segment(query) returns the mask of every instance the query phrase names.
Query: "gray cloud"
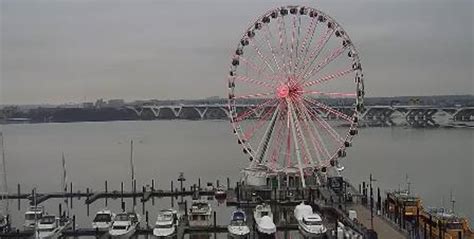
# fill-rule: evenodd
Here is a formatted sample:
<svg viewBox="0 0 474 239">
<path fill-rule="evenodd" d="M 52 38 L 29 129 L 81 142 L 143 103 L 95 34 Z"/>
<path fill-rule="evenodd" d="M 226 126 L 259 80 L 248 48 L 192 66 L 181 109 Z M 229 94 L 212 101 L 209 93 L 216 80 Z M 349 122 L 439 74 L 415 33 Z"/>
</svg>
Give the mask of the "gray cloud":
<svg viewBox="0 0 474 239">
<path fill-rule="evenodd" d="M 368 96 L 452 94 L 473 94 L 473 4 L 471 0 L 457 0 L 453 1 L 433 0 L 410 1 L 406 0 L 280 1 L 233 1 L 203 0 L 199 1 L 99 0 L 78 1 L 74 0 L 45 1 L 31 0 L 3 0 L 1 4 L 1 91 L 0 100 L 4 103 L 55 103 L 111 98 L 139 99 L 146 98 L 172 99 L 183 98 L 200 98 L 215 95 L 224 96 L 226 92 L 225 83 L 230 54 L 242 32 L 254 18 L 269 9 L 289 2 L 305 4 L 319 9 L 334 17 L 348 32 L 359 49 L 367 79 Z"/>
</svg>

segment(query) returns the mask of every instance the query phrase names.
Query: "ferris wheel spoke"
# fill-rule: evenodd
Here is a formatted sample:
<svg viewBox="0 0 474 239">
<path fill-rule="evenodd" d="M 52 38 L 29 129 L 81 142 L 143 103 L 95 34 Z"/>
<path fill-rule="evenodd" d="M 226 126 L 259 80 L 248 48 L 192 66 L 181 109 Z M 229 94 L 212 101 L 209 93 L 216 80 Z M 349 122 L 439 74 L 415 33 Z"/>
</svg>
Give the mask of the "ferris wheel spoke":
<svg viewBox="0 0 474 239">
<path fill-rule="evenodd" d="M 305 139 L 302 131 L 304 131 L 299 123 L 299 120 L 301 117 L 299 114 L 298 117 L 294 111 L 293 114 L 294 119 L 296 119 L 295 124 L 296 131 L 298 140 L 298 142 L 301 146 L 303 149 L 303 157 L 305 160 L 305 162 L 307 165 L 311 163 L 312 165 L 313 163 L 313 162 L 309 149 L 308 145 Z"/>
<path fill-rule="evenodd" d="M 345 46 L 343 46 L 336 49 L 326 57 L 323 61 L 319 63 L 306 74 L 301 78 L 303 79 L 307 79 L 321 71 L 322 69 L 338 57 L 347 49 L 347 45 Z"/>
<path fill-rule="evenodd" d="M 293 15 L 292 20 L 293 26 L 290 28 L 292 28 L 291 33 L 291 40 L 290 55 L 289 59 L 290 63 L 290 72 L 294 74 L 294 68 L 293 63 L 295 62 L 293 59 L 294 52 L 296 52 L 295 48 L 296 32 L 296 17 L 297 16 Z"/>
<path fill-rule="evenodd" d="M 311 52 L 309 58 L 305 59 L 304 60 L 303 69 L 302 67 L 301 72 L 298 76 L 298 78 L 301 78 L 301 74 L 306 75 L 307 70 L 311 68 L 318 57 L 320 53 L 331 37 L 334 32 L 334 30 L 330 28 L 328 28 L 325 33 L 325 34 L 321 36 L 321 37 L 317 43 L 316 48 L 315 50 Z"/>
<path fill-rule="evenodd" d="M 302 86 L 303 88 L 305 87 L 309 87 L 315 85 L 316 85 L 333 80 L 339 79 L 348 74 L 355 71 L 354 70 L 351 66 L 351 68 L 344 70 L 328 75 L 325 76 L 315 80 L 305 82 Z"/>
<path fill-rule="evenodd" d="M 267 88 L 273 89 L 274 88 L 274 84 L 271 84 L 267 82 L 262 81 L 247 77 L 248 76 L 233 76 L 233 79 L 239 81 L 251 83 L 253 84 Z"/>
<path fill-rule="evenodd" d="M 353 117 L 351 117 L 344 113 L 336 110 L 323 103 L 316 101 L 307 97 L 306 96 L 305 101 L 315 106 L 322 108 L 327 111 L 338 117 L 339 117 L 351 123 L 353 122 Z"/>
<path fill-rule="evenodd" d="M 278 18 L 279 41 L 280 46 L 281 56 L 283 64 L 284 72 L 287 76 L 290 75 L 290 66 L 287 61 L 287 58 L 289 58 L 289 56 L 286 56 L 288 42 L 287 44 L 287 36 L 284 19 L 283 17 L 280 18 Z M 285 40 L 284 42 L 283 39 L 283 34 L 285 38 Z"/>
<path fill-rule="evenodd" d="M 275 169 L 278 161 L 279 155 L 281 151 L 283 140 L 284 125 L 283 120 L 280 119 L 280 120 L 277 121 L 277 125 L 276 127 L 277 131 L 275 132 L 278 132 L 275 139 L 274 140 L 275 144 L 274 142 L 271 152 L 271 159 L 270 157 L 271 163 L 271 168 Z M 280 113 L 280 117 L 281 119 L 281 114 Z"/>
<path fill-rule="evenodd" d="M 305 186 L 305 182 L 304 178 L 303 167 L 301 157 L 301 152 L 300 145 L 298 144 L 296 127 L 295 124 L 295 120 L 298 120 L 293 117 L 294 111 L 291 100 L 287 98 L 286 100 L 287 102 L 289 114 L 289 119 L 292 133 L 294 146 L 295 148 L 295 152 L 299 170 L 300 172 L 300 176 L 302 183 L 303 189 Z"/>
<path fill-rule="evenodd" d="M 306 94 L 313 94 L 325 96 L 334 97 L 354 97 L 358 94 L 353 93 L 349 93 L 335 92 L 325 92 L 313 90 L 309 90 L 311 91 L 300 91 L 301 93 Z"/>
<path fill-rule="evenodd" d="M 302 45 L 299 56 L 297 59 L 296 66 L 297 70 L 296 68 L 295 74 L 298 74 L 299 70 L 299 64 L 303 62 L 300 61 L 305 58 L 306 58 L 309 48 L 310 49 L 309 45 L 310 46 L 314 37 L 314 33 L 316 29 L 317 23 L 317 21 L 315 17 L 313 17 L 306 31 L 305 36 L 303 40 Z M 309 37 L 309 41 L 308 43 L 308 39 Z"/>
<path fill-rule="evenodd" d="M 320 163 L 322 162 L 322 158 L 321 156 L 323 153 L 323 151 L 319 143 L 316 139 L 311 129 L 310 130 L 309 121 L 311 120 L 311 116 L 309 116 L 308 110 L 302 104 L 302 102 L 299 102 L 299 107 L 302 114 L 303 124 L 304 124 L 304 128 L 309 136 L 312 144 L 313 145 L 315 154 L 318 161 Z M 315 163 L 313 162 L 312 162 L 313 164 Z"/>
<path fill-rule="evenodd" d="M 282 72 L 282 70 L 280 66 L 276 56 L 276 52 L 271 43 L 270 37 L 271 38 L 273 38 L 272 34 L 269 28 L 268 24 L 265 24 L 264 29 L 266 34 L 264 34 L 267 45 L 270 50 L 272 54 L 272 58 L 275 63 L 276 66 L 278 71 L 281 72 Z"/>
<path fill-rule="evenodd" d="M 259 144 L 257 150 L 257 155 L 259 155 L 259 162 L 262 162 L 264 158 L 268 148 L 268 144 L 272 137 L 276 122 L 277 119 L 279 114 L 279 107 L 277 107 L 274 112 L 272 117 Z"/>
<path fill-rule="evenodd" d="M 320 153 L 323 154 L 325 154 L 329 159 L 330 155 L 330 154 L 327 146 L 322 137 L 320 133 L 320 130 L 317 129 L 315 124 L 310 124 L 311 127 L 312 125 L 313 131 L 316 134 L 316 138 L 315 139 L 317 143 L 320 147 L 317 148 L 320 149 Z M 310 117 L 311 118 L 317 119 L 318 114 L 316 113 L 318 112 L 313 112 L 311 109 L 311 107 L 307 107 L 303 105 L 303 106 Z"/>
<path fill-rule="evenodd" d="M 243 99 L 256 98 L 264 96 L 268 96 L 274 94 L 274 92 L 267 92 L 263 93 L 259 93 L 244 95 L 238 96 L 234 96 L 235 99 Z"/>
<path fill-rule="evenodd" d="M 332 137 L 335 141 L 337 143 L 343 143 L 344 141 L 344 140 L 336 130 L 325 120 L 316 112 L 314 112 L 314 109 L 309 108 L 305 106 L 304 107 L 310 112 L 312 112 L 314 116 L 316 121 L 320 124 L 322 128 L 326 130 Z"/>
<path fill-rule="evenodd" d="M 275 78 L 267 74 L 271 74 L 271 72 L 267 72 L 269 71 L 265 70 L 267 68 L 262 68 L 258 66 L 253 62 L 246 58 L 242 56 L 238 56 L 239 60 L 246 65 L 253 71 L 259 75 L 263 75 L 263 79 L 271 80 Z"/>
<path fill-rule="evenodd" d="M 245 140 L 248 141 L 253 138 L 253 137 L 257 131 L 265 125 L 265 123 L 269 118 L 272 114 L 273 113 L 277 111 L 272 111 L 271 109 L 264 113 L 264 114 L 261 118 L 247 129 L 243 134 Z"/>
<path fill-rule="evenodd" d="M 253 107 L 251 107 L 247 110 L 243 112 L 235 117 L 234 122 L 239 122 L 249 117 L 253 114 L 254 114 L 259 110 L 260 110 L 266 106 L 268 106 L 277 101 L 277 99 L 271 98 L 269 99 L 264 101 L 264 102 Z"/>
<path fill-rule="evenodd" d="M 249 40 L 250 44 L 255 50 L 260 59 L 261 59 L 269 70 L 273 73 L 275 73 L 275 71 L 266 58 L 262 53 L 259 47 L 255 44 L 254 40 Z"/>
</svg>

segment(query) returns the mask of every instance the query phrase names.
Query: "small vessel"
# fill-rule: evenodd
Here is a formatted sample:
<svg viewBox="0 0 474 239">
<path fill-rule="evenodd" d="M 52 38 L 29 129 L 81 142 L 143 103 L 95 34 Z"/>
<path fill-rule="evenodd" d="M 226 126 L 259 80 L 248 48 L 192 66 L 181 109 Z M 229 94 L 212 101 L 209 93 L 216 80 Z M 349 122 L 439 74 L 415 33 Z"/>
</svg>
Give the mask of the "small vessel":
<svg viewBox="0 0 474 239">
<path fill-rule="evenodd" d="M 228 226 L 228 234 L 230 238 L 246 238 L 248 237 L 250 233 L 250 229 L 247 225 L 247 221 L 245 212 L 239 209 L 232 213 L 232 216 L 230 224 Z"/>
<path fill-rule="evenodd" d="M 179 219 L 177 213 L 177 211 L 172 209 L 167 209 L 165 210 L 161 210 L 158 215 L 157 218 L 154 229 L 153 230 L 153 235 L 157 237 L 171 237 L 175 235 L 176 235 L 178 224 L 179 226 Z"/>
<path fill-rule="evenodd" d="M 54 215 L 45 215 L 38 221 L 35 232 L 35 238 L 59 238 L 64 230 L 68 228 L 71 224 L 71 221 L 66 217 L 58 217 Z"/>
<path fill-rule="evenodd" d="M 25 219 L 24 226 L 25 230 L 33 230 L 35 227 L 37 223 L 44 215 L 44 207 L 42 206 L 31 206 L 28 211 L 25 212 Z"/>
<path fill-rule="evenodd" d="M 112 225 L 114 218 L 115 215 L 109 210 L 102 210 L 98 212 L 97 212 L 93 220 L 92 225 L 93 229 L 100 231 L 108 231 Z"/>
<path fill-rule="evenodd" d="M 308 236 L 314 238 L 323 237 L 326 233 L 327 230 L 323 223 L 321 216 L 317 213 L 313 213 L 313 209 L 310 205 L 306 205 L 303 201 L 302 203 L 296 206 L 294 211 L 294 215 L 298 222 L 298 227 L 300 231 L 304 236 Z"/>
<path fill-rule="evenodd" d="M 134 212 L 129 212 L 127 213 L 121 213 L 116 215 L 113 222 L 112 226 L 109 230 L 109 235 L 113 238 L 128 238 L 132 236 L 135 232 L 139 224 L 140 219 L 139 215 Z"/>
<path fill-rule="evenodd" d="M 215 192 L 215 198 L 218 200 L 222 200 L 226 199 L 227 194 L 226 193 L 226 189 L 225 191 L 224 187 L 221 186 L 217 188 Z"/>
<path fill-rule="evenodd" d="M 259 237 L 260 238 L 274 238 L 275 236 L 276 230 L 276 226 L 273 221 L 273 216 L 270 205 L 262 204 L 261 205 L 257 205 L 254 211 L 254 219 L 257 225 L 257 229 Z"/>
<path fill-rule="evenodd" d="M 207 227 L 211 226 L 211 221 L 212 209 L 210 204 L 209 201 L 205 200 L 193 200 L 192 204 L 189 210 L 189 225 L 193 227 Z"/>
<path fill-rule="evenodd" d="M 8 230 L 9 224 L 8 219 L 9 218 L 5 215 L 0 214 L 0 232 L 7 232 Z"/>
</svg>

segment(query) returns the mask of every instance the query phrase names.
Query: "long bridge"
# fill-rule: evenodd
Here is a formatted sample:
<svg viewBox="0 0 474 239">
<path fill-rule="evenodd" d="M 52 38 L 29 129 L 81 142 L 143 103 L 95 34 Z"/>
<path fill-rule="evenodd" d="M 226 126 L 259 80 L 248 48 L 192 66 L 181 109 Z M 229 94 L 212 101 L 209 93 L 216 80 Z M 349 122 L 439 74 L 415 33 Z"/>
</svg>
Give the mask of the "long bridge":
<svg viewBox="0 0 474 239">
<path fill-rule="evenodd" d="M 366 106 L 364 112 L 361 116 L 361 124 L 368 126 L 401 126 L 424 127 L 474 127 L 474 107 L 441 107 L 425 105 L 396 105 L 392 106 L 386 105 L 375 105 L 373 106 Z M 195 105 L 155 105 L 127 106 L 126 108 L 133 111 L 139 119 L 146 120 L 169 119 L 208 120 L 217 119 L 227 119 L 229 116 L 229 110 L 227 105 L 223 104 L 213 104 L 211 105 L 197 104 Z M 237 112 L 243 112 L 247 111 L 250 113 L 249 118 L 257 119 L 261 117 L 263 113 L 273 106 L 263 107 L 256 109 L 255 105 L 247 104 L 237 105 Z M 329 120 L 336 120 L 341 117 L 322 108 L 316 108 L 312 109 L 322 117 Z M 353 107 L 349 106 L 330 106 L 334 109 L 347 115 L 353 115 Z"/>
</svg>

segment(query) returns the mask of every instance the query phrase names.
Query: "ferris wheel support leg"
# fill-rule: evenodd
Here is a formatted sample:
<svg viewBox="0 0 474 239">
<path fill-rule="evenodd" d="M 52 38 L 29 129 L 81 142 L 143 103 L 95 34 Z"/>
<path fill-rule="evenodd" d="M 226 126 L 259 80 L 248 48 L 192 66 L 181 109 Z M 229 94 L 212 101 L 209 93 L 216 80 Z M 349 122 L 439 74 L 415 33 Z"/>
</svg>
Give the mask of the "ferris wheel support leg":
<svg viewBox="0 0 474 239">
<path fill-rule="evenodd" d="M 258 161 L 259 161 L 260 164 L 262 162 L 268 148 L 268 143 L 272 135 L 276 120 L 279 113 L 279 108 L 277 107 L 267 128 L 265 132 L 261 142 L 260 142 L 256 152 L 257 152 L 257 155 L 260 151 L 261 147 L 263 147 L 263 148 Z"/>
<path fill-rule="evenodd" d="M 300 172 L 300 176 L 303 189 L 304 188 L 306 188 L 306 186 L 303 169 L 301 159 L 301 151 L 297 142 L 297 140 L 296 129 L 294 120 L 295 120 L 292 114 L 290 114 L 289 117 L 290 124 L 292 128 L 292 134 L 294 142 L 296 154 L 297 161 L 298 163 L 298 167 Z M 293 111 L 293 107 L 291 102 L 288 98 L 287 101 L 289 111 Z"/>
</svg>

